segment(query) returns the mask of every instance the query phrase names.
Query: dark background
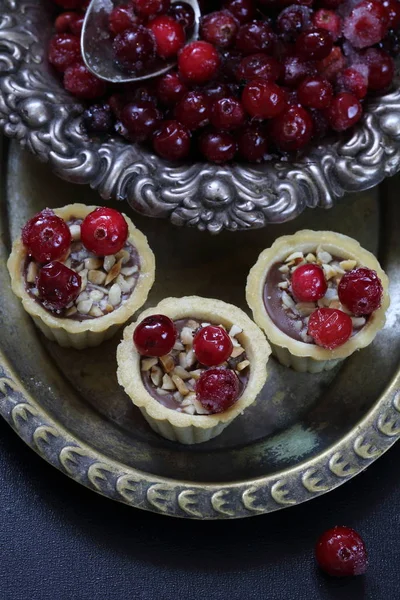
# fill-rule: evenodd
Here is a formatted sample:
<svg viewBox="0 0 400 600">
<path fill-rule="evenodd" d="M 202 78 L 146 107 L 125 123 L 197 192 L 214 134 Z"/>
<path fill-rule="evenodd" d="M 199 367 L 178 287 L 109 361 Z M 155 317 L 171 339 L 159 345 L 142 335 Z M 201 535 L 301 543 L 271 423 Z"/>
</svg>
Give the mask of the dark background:
<svg viewBox="0 0 400 600">
<path fill-rule="evenodd" d="M 4 421 L 0 418 L 0 511 L 1 533 L 0 600 L 292 600 L 359 600 L 400 600 L 399 522 L 400 518 L 399 444 L 361 474 L 333 492 L 302 505 L 267 515 L 236 521 L 204 522 L 174 519 L 134 509 L 101 497 L 69 479 L 47 464 L 23 443 Z M 314 565 L 313 546 L 320 532 L 336 524 L 353 526 L 363 536 L 369 551 L 370 564 L 366 576 L 337 581 L 323 576 Z"/>
</svg>

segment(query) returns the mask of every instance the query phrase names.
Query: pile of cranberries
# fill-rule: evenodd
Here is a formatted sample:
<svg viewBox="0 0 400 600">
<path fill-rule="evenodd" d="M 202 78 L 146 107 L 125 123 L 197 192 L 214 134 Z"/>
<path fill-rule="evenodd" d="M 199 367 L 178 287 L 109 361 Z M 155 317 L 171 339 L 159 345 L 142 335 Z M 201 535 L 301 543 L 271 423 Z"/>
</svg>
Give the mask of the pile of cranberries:
<svg viewBox="0 0 400 600">
<path fill-rule="evenodd" d="M 345 131 L 358 122 L 363 112 L 362 102 L 368 94 L 388 90 L 393 79 L 395 69 L 393 57 L 400 52 L 400 0 L 294 0 L 225 0 L 216 11 L 210 12 L 211 0 L 201 0 L 200 40 L 187 43 L 194 20 L 192 7 L 181 1 L 171 4 L 169 0 L 134 0 L 114 8 L 109 19 L 109 30 L 115 59 L 120 68 L 136 74 L 154 70 L 155 61 L 177 59 L 177 68 L 145 85 L 108 86 L 89 72 L 83 63 L 80 52 L 80 37 L 86 0 L 54 0 L 67 11 L 55 18 L 55 34 L 50 41 L 49 61 L 62 75 L 65 88 L 79 98 L 95 101 L 84 113 L 84 126 L 89 134 L 111 134 L 117 132 L 131 142 L 147 143 L 160 157 L 176 161 L 191 157 L 194 161 L 202 157 L 212 162 L 223 163 L 236 159 L 254 162 L 261 162 L 279 154 L 297 151 L 332 132 Z"/>
</svg>

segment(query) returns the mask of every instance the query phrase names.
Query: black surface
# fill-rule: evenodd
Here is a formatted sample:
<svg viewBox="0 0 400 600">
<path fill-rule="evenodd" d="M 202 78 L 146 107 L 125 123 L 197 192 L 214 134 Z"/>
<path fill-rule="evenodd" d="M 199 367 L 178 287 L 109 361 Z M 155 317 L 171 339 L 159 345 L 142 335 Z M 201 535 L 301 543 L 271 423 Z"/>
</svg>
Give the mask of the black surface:
<svg viewBox="0 0 400 600">
<path fill-rule="evenodd" d="M 82 487 L 47 464 L 23 443 L 4 421 L 0 418 L 0 509 L 1 533 L 0 600 L 290 600 L 309 599 L 346 600 L 400 598 L 399 526 L 400 522 L 400 488 L 399 473 L 400 445 L 395 446 L 365 472 L 336 490 L 311 502 L 268 515 L 238 521 L 216 522 L 200 522 L 174 519 L 140 511 L 105 499 Z M 343 580 L 333 580 L 322 575 L 314 565 L 313 545 L 320 532 L 336 524 L 345 524 L 356 528 L 363 536 L 369 551 L 370 565 L 366 576 Z"/>
</svg>

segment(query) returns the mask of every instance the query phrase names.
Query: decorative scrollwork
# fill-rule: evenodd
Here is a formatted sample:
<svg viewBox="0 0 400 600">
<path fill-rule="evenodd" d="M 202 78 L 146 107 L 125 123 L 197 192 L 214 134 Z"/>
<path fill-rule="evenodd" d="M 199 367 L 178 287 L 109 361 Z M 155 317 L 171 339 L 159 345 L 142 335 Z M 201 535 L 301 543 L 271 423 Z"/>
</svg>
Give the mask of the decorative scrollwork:
<svg viewBox="0 0 400 600">
<path fill-rule="evenodd" d="M 282 505 L 291 505 L 296 503 L 295 499 L 288 498 L 289 492 L 287 485 L 285 481 L 280 480 L 271 486 L 271 495 L 275 502 Z"/>
</svg>

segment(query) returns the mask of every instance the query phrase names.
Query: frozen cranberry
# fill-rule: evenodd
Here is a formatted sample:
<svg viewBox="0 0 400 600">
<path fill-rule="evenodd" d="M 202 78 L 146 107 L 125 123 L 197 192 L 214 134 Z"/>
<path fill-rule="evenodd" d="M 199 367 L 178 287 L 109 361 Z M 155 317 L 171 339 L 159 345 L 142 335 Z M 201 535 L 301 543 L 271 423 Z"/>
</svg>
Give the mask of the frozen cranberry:
<svg viewBox="0 0 400 600">
<path fill-rule="evenodd" d="M 109 15 L 109 30 L 114 36 L 124 31 L 133 27 L 133 26 L 142 24 L 144 20 L 140 17 L 134 13 L 132 5 L 127 4 L 117 6 L 113 9 Z"/>
<path fill-rule="evenodd" d="M 162 104 L 169 106 L 173 106 L 184 96 L 187 91 L 185 84 L 181 80 L 177 72 L 169 72 L 159 78 L 156 85 L 156 89 L 157 97 Z"/>
<path fill-rule="evenodd" d="M 215 101 L 212 106 L 210 119 L 213 126 L 219 129 L 229 130 L 237 128 L 244 124 L 245 118 L 245 114 L 240 101 L 232 97 L 226 97 Z"/>
<path fill-rule="evenodd" d="M 80 60 L 81 56 L 80 47 L 80 41 L 77 36 L 66 33 L 60 33 L 53 36 L 50 41 L 48 53 L 48 57 L 49 61 L 58 71 L 63 72 L 70 66 Z"/>
<path fill-rule="evenodd" d="M 238 398 L 240 389 L 238 377 L 232 370 L 223 368 L 213 368 L 203 372 L 196 383 L 196 398 L 206 410 L 213 414 L 224 412 L 232 406 Z"/>
<path fill-rule="evenodd" d="M 131 0 L 134 8 L 135 13 L 147 17 L 153 16 L 159 14 L 163 14 L 167 12 L 170 6 L 170 0 Z"/>
<path fill-rule="evenodd" d="M 44 209 L 29 220 L 22 230 L 22 240 L 27 249 L 28 253 L 39 263 L 44 263 L 64 258 L 69 248 L 71 241 L 71 236 L 69 228 L 63 219 L 55 215 L 53 211 L 49 209 Z"/>
<path fill-rule="evenodd" d="M 254 79 L 263 79 L 274 82 L 278 79 L 281 73 L 281 65 L 274 57 L 259 53 L 244 57 L 240 63 L 236 71 L 236 76 L 239 81 L 248 81 Z"/>
<path fill-rule="evenodd" d="M 77 19 L 71 23 L 71 31 L 72 33 L 80 38 L 82 32 L 83 24 L 85 19 L 85 15 L 79 13 Z"/>
<path fill-rule="evenodd" d="M 88 133 L 99 134 L 111 133 L 114 123 L 114 118 L 110 106 L 107 104 L 97 104 L 89 107 L 83 114 L 83 123 L 85 128 Z"/>
<path fill-rule="evenodd" d="M 284 9 L 278 16 L 276 22 L 276 28 L 283 38 L 289 41 L 294 39 L 310 25 L 312 11 L 304 6 L 292 5 Z"/>
<path fill-rule="evenodd" d="M 385 8 L 388 16 L 388 28 L 393 30 L 397 30 L 400 26 L 400 4 L 399 0 L 383 0 L 382 4 Z"/>
<path fill-rule="evenodd" d="M 341 50 L 338 46 L 334 46 L 331 52 L 324 60 L 318 61 L 317 65 L 317 69 L 321 76 L 329 81 L 334 82 L 339 74 L 346 68 L 347 62 Z"/>
<path fill-rule="evenodd" d="M 310 61 L 306 61 L 296 56 L 289 56 L 284 59 L 283 63 L 282 84 L 289 87 L 297 87 L 305 77 L 316 75 L 317 71 L 314 63 Z"/>
<path fill-rule="evenodd" d="M 275 143 L 280 150 L 287 151 L 294 151 L 303 148 L 310 140 L 313 134 L 313 123 L 310 114 L 303 108 L 299 106 L 291 106 L 282 114 L 277 117 L 272 121 L 271 134 Z"/>
<path fill-rule="evenodd" d="M 331 84 L 326 80 L 319 78 L 308 78 L 303 80 L 298 89 L 298 96 L 300 103 L 304 106 L 319 109 L 327 108 L 330 104 L 333 96 L 333 90 Z"/>
<path fill-rule="evenodd" d="M 194 84 L 201 84 L 211 80 L 217 75 L 220 64 L 220 59 L 217 51 L 214 46 L 204 41 L 198 41 L 187 44 L 180 52 L 178 58 L 178 67 L 181 74 L 184 79 Z"/>
<path fill-rule="evenodd" d="M 354 315 L 359 316 L 371 314 L 380 307 L 383 293 L 383 288 L 380 280 L 375 271 L 361 267 L 344 274 L 339 284 L 338 291 L 340 302 L 350 310 Z"/>
<path fill-rule="evenodd" d="M 320 9 L 314 13 L 312 21 L 314 26 L 320 29 L 324 29 L 330 33 L 333 40 L 336 41 L 340 37 L 342 28 L 342 21 L 339 15 L 332 10 L 324 9 Z"/>
<path fill-rule="evenodd" d="M 327 349 L 332 350 L 344 344 L 350 337 L 352 333 L 352 322 L 350 316 L 338 309 L 328 308 L 318 308 L 310 316 L 308 327 L 308 333 L 314 340 L 317 345 Z"/>
<path fill-rule="evenodd" d="M 239 132 L 237 136 L 237 141 L 239 154 L 246 160 L 250 162 L 261 162 L 267 154 L 268 148 L 267 138 L 264 130 L 258 124 L 249 124 Z"/>
<path fill-rule="evenodd" d="M 176 21 L 182 25 L 185 30 L 193 28 L 195 17 L 193 9 L 190 5 L 185 2 L 175 2 L 169 7 L 168 14 Z"/>
<path fill-rule="evenodd" d="M 255 6 L 252 0 L 227 0 L 224 5 L 224 8 L 231 12 L 234 16 L 239 22 L 241 24 L 245 23 L 253 19 L 255 15 Z"/>
<path fill-rule="evenodd" d="M 318 264 L 306 264 L 300 266 L 295 269 L 292 275 L 291 282 L 292 291 L 295 297 L 298 302 L 315 302 L 323 297 L 327 290 L 327 284 L 323 270 Z"/>
<path fill-rule="evenodd" d="M 295 48 L 299 56 L 307 60 L 321 60 L 327 57 L 331 52 L 333 45 L 333 41 L 331 36 L 328 31 L 319 28 L 301 33 L 297 38 Z"/>
<path fill-rule="evenodd" d="M 232 352 L 233 348 L 232 340 L 226 331 L 222 327 L 209 325 L 201 328 L 194 337 L 193 342 L 193 348 L 198 361 L 202 364 L 210 367 L 219 365 L 228 360 Z"/>
<path fill-rule="evenodd" d="M 212 130 L 202 133 L 199 139 L 199 148 L 202 154 L 210 161 L 218 164 L 228 162 L 232 160 L 236 154 L 237 146 L 235 140 L 232 135 L 226 132 Z"/>
<path fill-rule="evenodd" d="M 387 31 L 389 19 L 388 13 L 382 3 L 378 0 L 364 0 L 355 7 L 347 18 L 345 18 L 343 28 L 343 36 L 356 48 L 364 48 L 372 46 L 380 42 L 384 37 Z"/>
<path fill-rule="evenodd" d="M 83 63 L 75 63 L 67 68 L 64 74 L 64 78 L 63 82 L 66 90 L 78 98 L 91 99 L 97 98 L 105 94 L 107 87 L 106 83 L 98 78 L 89 71 Z"/>
<path fill-rule="evenodd" d="M 84 3 L 84 0 L 53 0 L 56 4 L 66 10 L 74 10 L 82 8 Z"/>
<path fill-rule="evenodd" d="M 166 15 L 162 15 L 153 19 L 149 25 L 149 28 L 154 36 L 156 44 L 156 53 L 162 58 L 167 59 L 175 56 L 185 43 L 185 35 L 184 28 L 170 16 Z"/>
<path fill-rule="evenodd" d="M 239 29 L 236 40 L 236 48 L 245 55 L 253 54 L 261 52 L 272 52 L 274 40 L 274 35 L 272 30 L 268 23 L 256 20 L 255 20 L 241 26 Z"/>
<path fill-rule="evenodd" d="M 121 113 L 121 121 L 126 128 L 130 138 L 135 141 L 144 141 L 149 139 L 161 121 L 162 115 L 160 111 L 150 102 L 138 102 L 126 104 Z"/>
<path fill-rule="evenodd" d="M 261 119 L 267 119 L 275 117 L 283 112 L 286 107 L 286 99 L 284 90 L 274 83 L 260 79 L 254 80 L 246 84 L 242 94 L 242 103 L 244 108 L 249 115 Z"/>
<path fill-rule="evenodd" d="M 202 39 L 220 48 L 227 48 L 233 45 L 238 31 L 238 23 L 234 16 L 227 10 L 222 10 L 220 11 L 216 11 L 202 17 L 200 25 L 200 35 Z"/>
<path fill-rule="evenodd" d="M 42 267 L 37 278 L 37 286 L 39 293 L 39 297 L 43 304 L 47 309 L 56 311 L 64 308 L 78 297 L 82 284 L 80 275 L 76 272 L 57 261 L 53 261 Z"/>
<path fill-rule="evenodd" d="M 368 87 L 368 67 L 365 65 L 357 65 L 354 67 L 345 69 L 341 75 L 339 75 L 337 83 L 340 89 L 352 93 L 358 100 L 362 99 L 366 96 Z M 363 66 L 366 70 L 364 72 Z"/>
<path fill-rule="evenodd" d="M 231 89 L 229 85 L 225 83 L 217 82 L 219 81 L 214 81 L 202 87 L 202 92 L 206 94 L 210 101 L 217 100 L 229 96 L 231 93 Z"/>
<path fill-rule="evenodd" d="M 128 236 L 128 226 L 122 214 L 114 209 L 103 207 L 99 207 L 86 216 L 81 225 L 81 239 L 84 246 L 91 252 L 99 256 L 105 256 L 114 254 L 120 251 L 124 246 Z"/>
<path fill-rule="evenodd" d="M 55 29 L 57 33 L 72 33 L 75 35 L 79 35 L 81 31 L 83 22 L 84 15 L 82 13 L 72 12 L 64 12 L 57 17 L 55 21 Z"/>
<path fill-rule="evenodd" d="M 151 63 L 155 56 L 156 48 L 155 40 L 152 32 L 142 25 L 136 25 L 116 35 L 113 41 L 113 48 L 114 58 L 119 67 L 133 73 L 139 73 L 144 71 L 147 65 Z"/>
<path fill-rule="evenodd" d="M 176 341 L 177 333 L 174 323 L 170 318 L 164 315 L 159 314 L 152 315 L 142 320 L 136 327 L 134 331 L 133 338 L 134 343 L 140 355 L 157 357 L 166 355 L 171 351 Z"/>
<path fill-rule="evenodd" d="M 175 111 L 175 116 L 177 120 L 190 130 L 195 130 L 208 124 L 210 116 L 210 101 L 204 93 L 196 91 L 191 91 L 184 96 L 177 105 Z"/>
<path fill-rule="evenodd" d="M 385 51 L 374 48 L 366 51 L 364 55 L 364 59 L 369 69 L 368 80 L 368 89 L 375 91 L 383 90 L 386 88 L 392 83 L 394 77 L 395 67 L 393 59 Z"/>
<path fill-rule="evenodd" d="M 326 113 L 331 127 L 336 131 L 343 131 L 348 129 L 357 123 L 360 119 L 362 115 L 362 107 L 358 99 L 354 95 L 347 92 L 342 92 L 333 98 L 332 102 Z"/>
<path fill-rule="evenodd" d="M 173 161 L 176 160 L 180 160 L 188 156 L 190 149 L 190 134 L 187 128 L 177 121 L 173 120 L 168 120 L 163 122 L 155 134 L 154 133 L 153 142 L 154 150 L 162 157 Z"/>
<path fill-rule="evenodd" d="M 315 554 L 317 562 L 320 568 L 329 575 L 339 577 L 360 575 L 365 573 L 368 565 L 366 547 L 360 535 L 354 530 L 345 526 L 336 526 L 322 534 L 318 540 L 315 549 Z"/>
</svg>

